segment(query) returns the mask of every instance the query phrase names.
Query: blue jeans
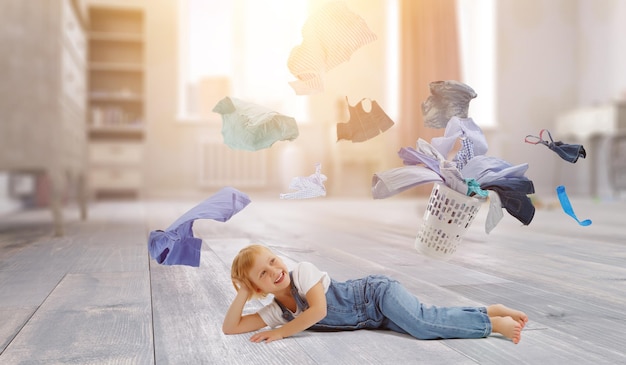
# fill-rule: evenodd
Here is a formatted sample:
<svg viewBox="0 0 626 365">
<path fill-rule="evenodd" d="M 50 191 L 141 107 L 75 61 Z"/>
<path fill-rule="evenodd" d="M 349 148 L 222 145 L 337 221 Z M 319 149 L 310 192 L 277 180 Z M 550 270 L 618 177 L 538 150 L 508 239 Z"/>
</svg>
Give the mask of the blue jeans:
<svg viewBox="0 0 626 365">
<path fill-rule="evenodd" d="M 364 278 L 339 282 L 333 280 L 326 294 L 327 306 L 327 316 L 309 329 L 311 330 L 330 331 L 368 329 L 384 329 L 411 335 L 418 339 L 480 338 L 488 336 L 492 330 L 490 320 L 486 313 L 486 307 L 445 307 L 427 306 L 423 304 L 412 294 L 397 281 L 381 275 L 371 275 Z"/>
</svg>

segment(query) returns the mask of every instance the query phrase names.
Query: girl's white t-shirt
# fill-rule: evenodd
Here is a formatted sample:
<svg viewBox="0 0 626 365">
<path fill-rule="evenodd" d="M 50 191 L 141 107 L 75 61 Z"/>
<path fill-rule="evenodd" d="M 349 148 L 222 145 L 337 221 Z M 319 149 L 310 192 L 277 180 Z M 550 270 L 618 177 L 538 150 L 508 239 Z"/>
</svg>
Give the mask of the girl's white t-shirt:
<svg viewBox="0 0 626 365">
<path fill-rule="evenodd" d="M 324 294 L 328 290 L 331 280 L 327 272 L 320 271 L 318 268 L 311 263 L 307 262 L 300 262 L 292 269 L 293 282 L 301 297 L 306 298 L 306 294 L 313 286 L 319 282 L 321 282 L 324 289 Z M 272 328 L 288 323 L 289 322 L 282 317 L 283 312 L 274 299 L 271 302 L 259 310 L 258 313 L 265 323 Z M 295 318 L 302 312 L 300 308 L 297 308 L 297 311 L 293 314 Z"/>
</svg>

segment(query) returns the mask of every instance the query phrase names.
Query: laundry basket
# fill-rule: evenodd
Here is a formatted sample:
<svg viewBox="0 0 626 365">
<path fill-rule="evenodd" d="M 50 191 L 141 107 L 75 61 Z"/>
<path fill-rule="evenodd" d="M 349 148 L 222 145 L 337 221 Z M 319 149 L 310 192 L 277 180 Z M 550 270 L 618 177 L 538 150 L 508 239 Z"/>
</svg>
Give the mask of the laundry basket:
<svg viewBox="0 0 626 365">
<path fill-rule="evenodd" d="M 430 196 L 421 227 L 417 234 L 415 242 L 415 248 L 424 255 L 440 259 L 449 259 L 456 251 L 459 243 L 474 219 L 482 204 L 481 200 L 461 194 L 442 184 L 435 183 Z"/>
</svg>

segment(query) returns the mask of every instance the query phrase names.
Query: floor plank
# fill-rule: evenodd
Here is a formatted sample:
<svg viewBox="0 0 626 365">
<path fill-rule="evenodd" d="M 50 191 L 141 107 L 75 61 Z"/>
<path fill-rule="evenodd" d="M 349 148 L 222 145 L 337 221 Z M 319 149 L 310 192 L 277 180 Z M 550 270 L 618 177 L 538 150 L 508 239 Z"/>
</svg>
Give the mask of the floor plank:
<svg viewBox="0 0 626 365">
<path fill-rule="evenodd" d="M 25 359 L 34 363 L 122 363 L 149 364 L 153 362 L 153 354 L 149 278 L 146 272 L 127 272 L 123 273 L 68 274 L 35 313 L 12 341 L 10 345 L 2 354 L 2 360 L 8 363 L 16 363 Z"/>
<path fill-rule="evenodd" d="M 607 363 L 621 360 L 625 353 L 616 350 L 620 336 L 613 336 L 601 319 L 594 331 L 580 322 L 582 331 L 593 331 L 598 343 L 603 342 L 605 351 L 592 350 L 575 342 L 563 343 L 558 338 L 569 337 L 574 328 L 554 327 L 552 322 L 544 323 L 546 308 L 556 308 L 571 295 L 581 296 L 580 304 L 585 302 L 592 282 L 576 281 L 578 286 L 568 289 L 568 275 L 580 276 L 581 271 L 602 274 L 595 265 L 600 261 L 621 262 L 614 259 L 605 260 L 600 258 L 603 254 L 594 254 L 588 247 L 563 249 L 558 260 L 554 260 L 545 246 L 544 233 L 539 231 L 536 236 L 530 235 L 530 227 L 521 227 L 518 223 L 505 220 L 499 228 L 500 234 L 485 235 L 483 225 L 474 225 L 465 243 L 465 254 L 446 262 L 425 258 L 411 249 L 412 235 L 406 228 L 397 230 L 392 226 L 400 221 L 407 227 L 407 215 L 403 217 L 389 210 L 384 210 L 385 218 L 378 220 L 373 212 L 352 202 L 345 205 L 358 212 L 354 217 L 345 216 L 344 205 L 326 210 L 322 204 L 298 203 L 297 208 L 283 211 L 263 207 L 263 213 L 253 217 L 255 224 L 243 227 L 237 234 L 262 237 L 276 235 L 277 239 L 258 239 L 294 261 L 305 260 L 310 261 L 327 270 L 340 279 L 377 271 L 397 277 L 420 297 L 434 303 L 452 305 L 462 303 L 488 304 L 499 302 L 526 310 L 535 317 L 524 336 L 529 344 L 542 345 L 528 363 L 532 363 L 537 357 L 550 357 L 551 351 L 545 344 L 560 344 L 554 358 L 570 362 L 590 361 L 596 363 Z M 510 348 L 510 343 L 493 336 L 477 348 L 486 347 L 488 356 L 477 356 L 474 351 L 466 352 L 463 348 L 471 348 L 474 341 L 460 340 L 448 341 L 451 347 L 482 363 L 500 363 L 520 358 L 529 347 L 520 345 Z M 525 304 L 533 294 L 511 295 L 515 287 L 519 293 L 519 285 L 515 282 L 528 283 L 551 292 L 565 292 L 553 302 L 540 295 L 530 303 L 542 302 L 544 306 L 540 308 Z M 490 296 L 468 295 L 478 289 L 489 285 L 510 287 L 508 295 Z M 599 309 L 602 313 L 612 308 L 611 302 L 622 303 L 624 297 L 618 294 L 621 288 L 611 294 L 609 286 Z M 561 211 L 538 212 L 569 228 L 572 222 L 559 217 Z M 590 325 L 600 313 L 584 311 L 579 315 L 588 318 Z M 604 268 L 604 275 L 619 273 L 623 269 L 618 266 Z M 286 222 L 279 233 L 267 228 L 279 221 Z M 617 248 L 609 245 L 615 244 L 612 240 L 607 247 L 606 257 L 613 257 Z M 559 261 L 574 260 L 575 264 L 559 265 Z M 562 238 L 567 230 L 557 231 Z M 367 227 L 365 235 L 360 231 L 363 226 Z M 465 287 L 468 291 L 459 291 L 459 287 Z M 228 255 L 235 255 L 232 249 Z"/>
<path fill-rule="evenodd" d="M 13 309 L 0 309 L 0 318 L 3 318 L 0 322 L 0 352 L 1 354 L 19 332 L 35 311 L 36 308 L 15 308 Z"/>
<path fill-rule="evenodd" d="M 154 320 L 156 364 L 198 364 L 210 362 L 240 364 L 282 364 L 291 363 L 314 364 L 315 362 L 302 352 L 285 342 L 279 342 L 265 346 L 259 346 L 247 340 L 250 335 L 227 336 L 222 333 L 221 328 L 223 317 L 235 293 L 229 278 L 229 268 L 210 250 L 205 247 L 202 253 L 200 268 L 173 266 L 160 266 L 152 262 L 151 267 L 153 286 Z"/>
<path fill-rule="evenodd" d="M 0 364 L 39 363 L 88 364 L 118 363 L 139 364 L 338 364 L 590 364 L 626 363 L 622 338 L 626 337 L 626 222 L 624 201 L 571 200 L 579 217 L 593 219 L 593 225 L 583 228 L 559 209 L 538 209 L 531 225 L 525 227 L 508 215 L 489 235 L 483 231 L 488 207 L 484 205 L 451 260 L 443 261 L 426 257 L 414 250 L 414 241 L 425 207 L 425 200 L 411 197 L 379 200 L 321 199 L 287 201 L 252 195 L 252 203 L 226 223 L 203 219 L 194 223 L 194 232 L 203 239 L 201 267 L 163 266 L 149 260 L 145 243 L 150 229 L 163 229 L 198 202 L 193 200 L 98 203 L 90 207 L 90 219 L 84 223 L 74 218 L 74 209 L 69 210 L 66 237 L 52 238 L 48 211 L 31 211 L 5 217 L 0 228 Z M 394 277 L 426 303 L 441 305 L 486 305 L 499 302 L 526 311 L 531 319 L 518 346 L 496 334 L 485 339 L 419 341 L 407 336 L 384 331 L 364 331 L 329 333 L 306 332 L 267 345 L 248 342 L 250 334 L 226 336 L 220 332 L 223 315 L 235 294 L 229 279 L 229 266 L 238 250 L 253 241 L 271 246 L 290 266 L 299 261 L 310 261 L 339 281 L 378 272 Z M 264 304 L 253 300 L 245 309 L 252 312 Z"/>
</svg>

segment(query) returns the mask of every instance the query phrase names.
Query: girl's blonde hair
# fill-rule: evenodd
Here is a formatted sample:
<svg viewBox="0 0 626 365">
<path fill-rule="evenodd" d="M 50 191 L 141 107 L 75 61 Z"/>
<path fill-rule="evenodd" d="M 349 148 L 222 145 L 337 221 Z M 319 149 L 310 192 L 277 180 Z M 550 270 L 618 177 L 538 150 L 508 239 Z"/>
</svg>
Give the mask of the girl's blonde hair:
<svg viewBox="0 0 626 365">
<path fill-rule="evenodd" d="M 265 297 L 267 293 L 258 293 L 254 285 L 249 278 L 249 273 L 253 266 L 256 258 L 259 254 L 266 251 L 271 253 L 271 250 L 263 245 L 253 244 L 241 249 L 234 259 L 231 268 L 231 278 L 233 285 L 238 292 L 240 288 L 240 285 L 246 287 L 251 294 L 247 300 L 257 297 Z"/>
</svg>

